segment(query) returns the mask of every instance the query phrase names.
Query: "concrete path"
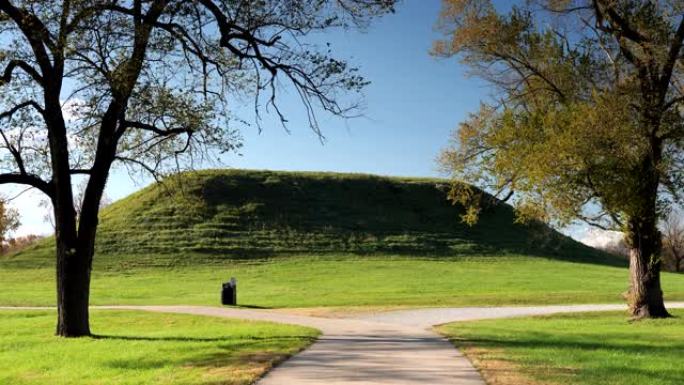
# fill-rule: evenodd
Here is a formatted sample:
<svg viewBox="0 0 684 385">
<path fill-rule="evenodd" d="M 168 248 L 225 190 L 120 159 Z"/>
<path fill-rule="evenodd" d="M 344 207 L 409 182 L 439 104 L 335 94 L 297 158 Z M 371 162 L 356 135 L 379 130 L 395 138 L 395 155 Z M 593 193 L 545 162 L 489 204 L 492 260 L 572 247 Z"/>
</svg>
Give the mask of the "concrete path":
<svg viewBox="0 0 684 385">
<path fill-rule="evenodd" d="M 391 384 L 396 385 L 422 384 L 429 385 L 455 384 L 460 385 L 485 385 L 480 375 L 470 362 L 445 339 L 426 328 L 358 319 L 337 319 L 292 315 L 278 311 L 186 306 L 117 306 L 109 308 L 192 314 L 275 322 L 308 326 L 321 330 L 323 334 L 311 347 L 280 365 L 259 381 L 256 385 L 340 385 L 344 384 L 365 385 Z"/>
<path fill-rule="evenodd" d="M 179 313 L 274 322 L 307 326 L 321 330 L 323 334 L 311 347 L 280 365 L 259 381 L 256 385 L 373 385 L 390 384 L 401 385 L 418 384 L 441 385 L 485 385 L 480 375 L 467 359 L 446 340 L 432 331 L 432 326 L 447 322 L 573 312 L 617 310 L 626 309 L 624 305 L 578 305 L 511 307 L 432 308 L 404 310 L 362 315 L 357 315 L 353 318 L 324 318 L 289 314 L 278 311 L 194 306 L 113 306 L 96 308 L 139 310 L 169 313 Z M 684 308 L 684 302 L 668 303 L 668 308 Z"/>
<path fill-rule="evenodd" d="M 542 306 L 478 307 L 448 308 L 425 308 L 394 311 L 359 316 L 358 318 L 368 321 L 427 328 L 451 322 L 519 317 L 524 316 L 546 315 L 560 313 L 627 310 L 627 304 L 587 304 L 585 305 L 552 305 Z M 665 307 L 672 309 L 684 308 L 684 302 L 668 302 Z"/>
</svg>

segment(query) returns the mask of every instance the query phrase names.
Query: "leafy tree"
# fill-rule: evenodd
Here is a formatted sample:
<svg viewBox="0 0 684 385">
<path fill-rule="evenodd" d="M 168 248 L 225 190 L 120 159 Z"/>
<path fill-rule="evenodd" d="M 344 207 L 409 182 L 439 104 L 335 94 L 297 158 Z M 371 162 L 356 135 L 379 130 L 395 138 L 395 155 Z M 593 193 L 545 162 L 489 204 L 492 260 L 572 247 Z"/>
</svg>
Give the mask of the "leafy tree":
<svg viewBox="0 0 684 385">
<path fill-rule="evenodd" d="M 240 139 L 227 104 L 252 99 L 257 116 L 263 107 L 270 108 L 286 121 L 277 103 L 279 84 L 290 84 L 301 100 L 315 131 L 320 133 L 313 110 L 317 107 L 336 115 L 346 116 L 355 105 L 352 100 L 347 104 L 341 95 L 359 91 L 366 83 L 355 68 L 300 40 L 308 33 L 339 27 L 362 27 L 374 17 L 393 10 L 394 0 L 75 0 L 50 1 L 32 0 L 0 0 L 0 46 L 1 83 L 0 142 L 4 154 L 0 182 L 28 185 L 43 192 L 52 202 L 56 228 L 58 336 L 82 336 L 90 334 L 88 309 L 90 278 L 100 203 L 110 170 L 118 164 L 155 174 L 171 168 L 192 164 L 240 146 Z M 74 207 L 73 180 L 75 176 L 88 178 L 79 211 Z"/>
<path fill-rule="evenodd" d="M 457 56 L 496 90 L 494 101 L 482 105 L 454 134 L 452 145 L 442 153 L 441 162 L 457 181 L 466 181 L 512 199 L 522 221 L 537 217 L 560 226 L 578 219 L 604 229 L 617 229 L 623 232 L 630 251 L 630 312 L 634 318 L 667 317 L 660 281 L 661 259 L 661 235 L 656 225 L 681 198 L 684 128 L 682 117 L 684 86 L 682 44 L 684 38 L 683 5 L 678 1 L 597 0 L 591 1 L 528 1 L 501 11 L 489 1 L 444 0 L 439 24 L 447 37 L 435 43 L 434 54 L 441 56 Z M 471 222 L 477 219 L 479 207 L 478 192 L 457 182 L 452 192 L 453 199 L 470 207 L 463 219 Z"/>
</svg>

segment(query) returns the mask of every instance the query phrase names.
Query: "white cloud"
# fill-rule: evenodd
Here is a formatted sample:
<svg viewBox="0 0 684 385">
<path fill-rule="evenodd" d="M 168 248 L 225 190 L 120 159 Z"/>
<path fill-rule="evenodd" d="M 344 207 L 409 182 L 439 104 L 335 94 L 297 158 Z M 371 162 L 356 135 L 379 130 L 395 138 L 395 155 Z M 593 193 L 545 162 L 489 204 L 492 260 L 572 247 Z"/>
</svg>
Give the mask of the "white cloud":
<svg viewBox="0 0 684 385">
<path fill-rule="evenodd" d="M 623 236 L 622 232 L 612 231 L 608 231 L 599 229 L 591 228 L 593 229 L 588 229 L 577 239 L 581 242 L 585 244 L 596 248 L 605 249 L 613 247 L 618 245 L 622 242 Z"/>
</svg>

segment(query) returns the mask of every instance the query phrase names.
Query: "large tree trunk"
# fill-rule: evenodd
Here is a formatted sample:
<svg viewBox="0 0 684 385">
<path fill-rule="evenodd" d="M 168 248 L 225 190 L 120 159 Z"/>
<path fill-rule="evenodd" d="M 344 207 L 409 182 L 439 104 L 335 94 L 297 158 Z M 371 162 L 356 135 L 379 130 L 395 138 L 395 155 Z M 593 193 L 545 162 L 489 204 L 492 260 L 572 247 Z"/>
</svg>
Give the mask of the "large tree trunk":
<svg viewBox="0 0 684 385">
<path fill-rule="evenodd" d="M 66 337 L 90 336 L 89 319 L 89 298 L 91 263 L 91 257 L 77 243 L 57 236 L 57 297 L 58 319 L 56 335 Z"/>
<path fill-rule="evenodd" d="M 58 274 L 58 304 L 59 314 L 57 332 L 59 336 L 72 337 L 87 336 L 91 334 L 89 327 L 89 300 L 91 273 L 98 222 L 99 207 L 113 157 L 113 150 L 109 151 L 109 157 L 104 161 L 96 160 L 83 199 L 79 221 L 75 222 L 76 214 L 66 216 L 68 224 L 65 228 L 69 229 L 73 223 L 74 232 L 66 231 L 67 237 L 60 236 L 59 229 L 57 238 Z M 74 231 L 78 225 L 78 232 Z M 68 221 L 73 217 L 74 221 Z"/>
<path fill-rule="evenodd" d="M 55 234 L 56 242 L 56 260 L 57 300 L 58 318 L 56 335 L 66 337 L 90 336 L 89 317 L 89 300 L 90 278 L 92 259 L 92 254 L 79 238 L 76 228 L 76 215 L 73 205 L 71 188 L 64 188 L 63 196 L 58 196 L 53 202 L 56 230 Z"/>
<path fill-rule="evenodd" d="M 631 203 L 628 217 L 626 239 L 630 249 L 630 276 L 629 309 L 631 315 L 634 319 L 671 317 L 665 307 L 661 285 L 660 276 L 661 267 L 662 235 L 658 228 L 658 210 L 657 205 L 660 182 L 660 165 L 662 158 L 662 142 L 654 135 L 650 135 L 650 149 L 642 161 L 635 169 L 633 175 L 635 198 Z M 649 127 L 648 132 L 657 133 L 661 116 L 652 114 L 655 109 L 647 109 L 644 115 L 646 119 L 643 127 Z"/>
<path fill-rule="evenodd" d="M 73 196 L 69 178 L 64 178 L 65 182 L 57 184 L 57 192 L 53 202 L 56 230 L 55 234 L 56 244 L 56 262 L 57 300 L 58 318 L 56 335 L 66 337 L 78 337 L 90 335 L 88 305 L 89 301 L 90 276 L 92 260 L 92 254 L 88 248 L 83 247 L 83 243 L 79 238 L 76 227 L 76 214 L 73 204 Z"/>
<path fill-rule="evenodd" d="M 76 216 L 72 202 L 65 199 L 72 197 L 70 190 L 64 198 L 53 200 L 56 229 L 55 235 L 56 241 L 57 273 L 57 297 L 58 319 L 56 335 L 67 337 L 77 337 L 90 335 L 88 306 L 89 299 L 90 276 L 92 256 L 86 252 L 78 238 L 76 228 Z"/>
<path fill-rule="evenodd" d="M 65 337 L 78 337 L 90 335 L 88 306 L 92 255 L 85 252 L 77 233 L 77 218 L 74 205 L 67 133 L 60 102 L 61 80 L 60 70 L 45 79 L 45 116 L 48 129 L 48 138 L 50 149 L 53 193 L 51 197 L 55 222 L 57 301 L 58 320 L 55 334 Z"/>
<path fill-rule="evenodd" d="M 629 231 L 627 235 L 630 247 L 630 277 L 629 310 L 632 317 L 636 319 L 649 318 L 664 318 L 670 316 L 665 307 L 660 279 L 661 263 L 660 255 L 661 243 L 660 234 L 656 226 L 656 219 L 655 214 L 650 218 L 639 220 L 632 219 L 629 224 Z"/>
<path fill-rule="evenodd" d="M 100 175 L 92 175 L 84 196 L 79 221 L 76 225 L 76 215 L 71 205 L 62 212 L 55 206 L 55 216 L 61 215 L 62 221 L 57 221 L 58 227 L 56 232 L 57 250 L 58 316 L 57 335 L 68 337 L 90 336 L 89 321 L 89 300 L 91 273 L 95 241 L 98 223 L 99 204 L 104 190 L 108 170 Z"/>
</svg>

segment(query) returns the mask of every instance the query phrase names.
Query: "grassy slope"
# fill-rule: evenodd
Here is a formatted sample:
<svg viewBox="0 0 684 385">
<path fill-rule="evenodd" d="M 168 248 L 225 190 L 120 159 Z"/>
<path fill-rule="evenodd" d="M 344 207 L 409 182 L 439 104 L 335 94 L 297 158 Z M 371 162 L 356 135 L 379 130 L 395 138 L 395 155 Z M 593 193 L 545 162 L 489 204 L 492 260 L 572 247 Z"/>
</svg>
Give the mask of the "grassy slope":
<svg viewBox="0 0 684 385">
<path fill-rule="evenodd" d="M 513 224 L 513 212 L 509 206 L 501 205 L 484 213 L 481 222 L 472 228 L 459 222 L 460 211 L 446 200 L 447 186 L 443 180 L 394 178 L 355 174 L 284 172 L 231 170 L 208 170 L 182 174 L 181 178 L 170 179 L 165 187 L 151 186 L 112 205 L 102 212 L 97 244 L 99 255 L 148 253 L 172 255 L 201 253 L 219 258 L 240 258 L 277 253 L 366 253 L 373 252 L 410 254 L 479 254 L 490 251 L 569 256 L 573 259 L 598 255 L 587 248 L 541 226 L 525 226 Z"/>
<path fill-rule="evenodd" d="M 552 303 L 617 302 L 625 288 L 627 275 L 623 261 L 613 259 L 539 226 L 514 225 L 512 209 L 504 204 L 484 213 L 480 223 L 471 228 L 458 222 L 459 209 L 449 206 L 439 180 L 388 178 L 365 175 L 216 170 L 185 174 L 174 195 L 159 187 L 149 187 L 107 208 L 102 215 L 97 253 L 95 260 L 92 299 L 95 304 L 217 304 L 219 284 L 234 275 L 239 281 L 239 303 L 257 306 L 278 307 L 373 305 L 482 305 Z M 54 255 L 48 242 L 21 253 L 0 259 L 0 305 L 54 304 Z M 684 299 L 684 275 L 665 274 L 664 285 L 668 299 Z"/>
<path fill-rule="evenodd" d="M 441 331 L 449 336 L 476 363 L 490 383 L 505 385 L 538 384 L 609 385 L 678 385 L 684 383 L 684 372 L 681 360 L 684 354 L 684 312 L 678 311 L 674 319 L 645 321 L 629 324 L 623 313 L 595 313 L 481 321 L 449 324 L 441 327 Z"/>
<path fill-rule="evenodd" d="M 29 312 L 1 311 L 0 316 L 0 384 L 25 385 L 31 384 L 108 385 L 158 384 L 162 385 L 181 384 L 185 385 L 204 384 L 250 384 L 269 367 L 310 344 L 317 334 L 314 330 L 301 327 L 220 319 L 207 317 L 130 312 L 96 311 L 92 316 L 92 328 L 99 338 L 62 339 L 53 336 L 55 316 L 52 312 L 36 311 Z"/>
</svg>

